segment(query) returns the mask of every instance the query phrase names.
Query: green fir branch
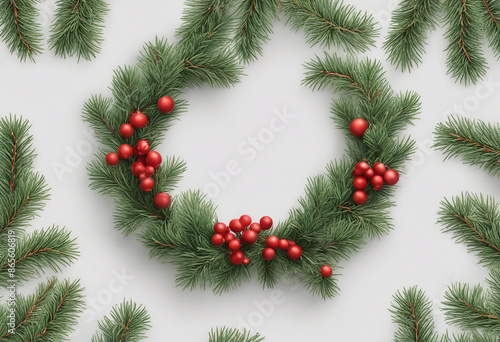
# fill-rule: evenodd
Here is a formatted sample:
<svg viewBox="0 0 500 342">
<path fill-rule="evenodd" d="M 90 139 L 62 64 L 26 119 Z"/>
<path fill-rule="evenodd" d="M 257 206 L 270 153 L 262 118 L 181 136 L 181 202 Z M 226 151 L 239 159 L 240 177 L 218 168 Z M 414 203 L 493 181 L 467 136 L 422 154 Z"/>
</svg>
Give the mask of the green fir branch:
<svg viewBox="0 0 500 342">
<path fill-rule="evenodd" d="M 38 0 L 0 0 L 0 37 L 7 45 L 11 53 L 16 53 L 21 62 L 27 59 L 34 61 L 34 57 L 42 52 L 42 40 L 41 25 L 36 21 L 39 15 L 39 11 L 36 7 Z"/>
<path fill-rule="evenodd" d="M 482 2 L 479 0 L 472 1 L 462 0 L 446 0 L 444 3 L 446 25 L 448 29 L 446 34 L 449 44 L 446 50 L 447 54 L 448 74 L 461 83 L 467 84 L 476 82 L 484 77 L 487 68 L 485 58 L 481 46 L 481 41 L 483 29 L 481 10 Z"/>
<path fill-rule="evenodd" d="M 398 7 L 393 13 L 388 35 L 383 46 L 388 56 L 388 61 L 403 71 L 410 70 L 422 62 L 422 56 L 425 52 L 425 46 L 430 32 L 436 28 L 437 22 L 437 17 L 440 10 L 441 2 L 434 0 L 401 0 Z"/>
<path fill-rule="evenodd" d="M 103 40 L 104 18 L 109 10 L 109 5 L 102 0 L 58 0 L 56 4 L 57 7 L 54 20 L 51 26 L 51 35 L 48 41 L 49 47 L 55 54 L 64 58 L 72 56 L 76 56 L 79 62 L 81 58 L 88 60 L 95 58 L 98 53 L 100 53 Z"/>
<path fill-rule="evenodd" d="M 460 157 L 465 164 L 477 165 L 482 169 L 495 176 L 500 175 L 500 141 L 498 137 L 500 136 L 500 125 L 494 125 L 486 123 L 482 121 L 456 116 L 450 116 L 446 122 L 438 124 L 435 131 L 435 142 L 434 147 L 445 154 L 446 159 L 454 157 Z"/>
<path fill-rule="evenodd" d="M 349 52 L 364 52 L 374 45 L 374 40 L 379 34 L 372 16 L 356 9 L 350 5 L 345 5 L 341 0 L 282 0 L 281 2 L 283 9 L 291 28 L 295 30 L 303 29 L 305 33 L 308 43 L 312 45 L 319 45 L 326 48 L 335 47 L 340 47 Z"/>
<path fill-rule="evenodd" d="M 209 342 L 260 342 L 264 340 L 259 334 L 253 335 L 252 336 L 250 332 L 246 331 L 241 332 L 235 329 L 221 328 L 216 328 L 211 331 L 209 335 Z"/>
<path fill-rule="evenodd" d="M 145 339 L 147 331 L 150 329 L 150 317 L 146 309 L 142 306 L 137 304 L 130 300 L 122 303 L 113 307 L 109 317 L 105 316 L 103 320 L 98 323 L 101 333 L 98 333 L 92 337 L 91 342 L 137 342 Z"/>
<path fill-rule="evenodd" d="M 481 0 L 484 6 L 482 6 L 483 12 L 482 21 L 484 22 L 486 35 L 489 41 L 490 46 L 498 57 L 500 57 L 500 2 L 493 0 Z"/>
</svg>

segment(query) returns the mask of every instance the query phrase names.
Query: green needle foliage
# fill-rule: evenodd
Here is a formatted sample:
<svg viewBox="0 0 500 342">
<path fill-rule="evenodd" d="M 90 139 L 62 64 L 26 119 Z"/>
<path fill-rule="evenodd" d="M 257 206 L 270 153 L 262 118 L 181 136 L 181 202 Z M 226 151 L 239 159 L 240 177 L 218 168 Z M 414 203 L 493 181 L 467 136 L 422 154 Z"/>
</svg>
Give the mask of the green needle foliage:
<svg viewBox="0 0 500 342">
<path fill-rule="evenodd" d="M 35 56 L 42 51 L 42 39 L 41 26 L 36 20 L 39 14 L 39 10 L 36 7 L 38 0 L 0 0 L 0 37 L 6 44 L 12 53 L 16 53 L 21 62 L 29 59 L 33 61 Z"/>
<path fill-rule="evenodd" d="M 324 174 L 310 179 L 304 197 L 299 200 L 299 207 L 291 211 L 288 219 L 276 227 L 275 235 L 297 242 L 303 249 L 303 257 L 297 261 L 291 261 L 284 252 L 278 251 L 276 258 L 268 263 L 261 257 L 266 238 L 273 233 L 269 231 L 261 233 L 255 246 L 242 246 L 242 250 L 252 261 L 247 267 L 232 265 L 227 246 L 214 246 L 211 241 L 213 226 L 218 220 L 214 204 L 198 191 L 187 191 L 174 196 L 170 207 L 164 210 L 156 208 L 153 200 L 156 193 L 174 191 L 186 165 L 176 157 L 168 157 L 154 176 L 155 186 L 151 192 L 143 193 L 139 187 L 139 180 L 130 173 L 130 161 L 121 160 L 117 166 L 111 167 L 105 163 L 105 154 L 115 150 L 123 143 L 134 145 L 139 138 L 148 139 L 154 148 L 160 143 L 165 131 L 186 107 L 181 97 L 184 88 L 206 84 L 226 87 L 235 83 L 241 75 L 242 69 L 233 62 L 234 52 L 226 46 L 233 43 L 230 33 L 232 24 L 227 12 L 227 1 L 188 1 L 183 24 L 178 31 L 180 42 L 170 45 L 163 40 L 147 44 L 136 67 L 123 67 L 116 71 L 111 87 L 112 99 L 94 95 L 84 107 L 84 120 L 89 123 L 104 146 L 88 166 L 92 189 L 113 197 L 116 203 L 115 218 L 116 228 L 128 235 L 141 229 L 140 238 L 153 257 L 177 265 L 176 284 L 186 289 L 210 287 L 216 294 L 239 286 L 255 273 L 264 287 L 273 287 L 283 278 L 292 275 L 312 293 L 323 298 L 330 298 L 338 293 L 335 277 L 323 278 L 319 272 L 322 265 L 336 265 L 356 251 L 369 238 L 387 234 L 391 227 L 388 210 L 392 204 L 388 196 L 395 191 L 387 186 L 379 192 L 369 191 L 370 202 L 361 207 L 353 202 L 352 170 L 357 161 L 366 160 L 370 163 L 380 161 L 401 171 L 414 149 L 412 139 L 399 137 L 399 133 L 413 121 L 420 110 L 419 96 L 413 93 L 395 94 L 384 77 L 380 63 L 367 60 L 360 62 L 353 60 L 344 61 L 333 55 L 308 63 L 305 83 L 315 88 L 330 87 L 343 95 L 333 106 L 334 121 L 347 133 L 350 121 L 361 116 L 371 124 L 363 138 L 357 138 L 348 133 L 347 157 L 331 163 Z M 117 133 L 121 124 L 127 121 L 131 112 L 139 109 L 148 116 L 148 125 L 126 140 Z M 326 16 L 345 9 L 352 14 L 341 20 L 361 18 L 358 14 L 336 3 L 333 9 L 327 8 L 326 2 L 318 1 L 311 9 Z M 177 103 L 175 111 L 168 115 L 158 112 L 157 101 L 164 94 L 173 97 Z"/>
<path fill-rule="evenodd" d="M 100 53 L 103 39 L 104 18 L 109 9 L 109 5 L 102 0 L 58 0 L 55 18 L 51 27 L 51 36 L 48 41 L 50 49 L 54 50 L 55 54 L 64 57 L 76 55 L 79 61 L 82 58 L 89 60 L 96 57 L 96 54 Z"/>
<path fill-rule="evenodd" d="M 264 338 L 261 338 L 259 334 L 253 335 L 246 331 L 241 332 L 235 329 L 220 328 L 222 329 L 216 329 L 211 331 L 209 335 L 209 342 L 260 342 L 264 340 Z"/>
<path fill-rule="evenodd" d="M 500 142 L 498 138 L 500 135 L 500 127 L 498 124 L 494 125 L 477 120 L 465 118 L 457 116 L 450 116 L 446 122 L 438 124 L 435 131 L 435 148 L 441 151 L 445 154 L 446 158 L 459 157 L 467 164 L 476 165 L 493 175 L 497 177 L 500 173 L 499 159 L 500 161 Z"/>
<path fill-rule="evenodd" d="M 98 323 L 101 333 L 92 337 L 92 342 L 135 342 L 140 341 L 146 338 L 146 333 L 150 327 L 150 317 L 144 306 L 139 306 L 132 301 L 124 301 L 123 303 L 112 308 L 110 315 L 112 317 L 104 317 L 104 319 Z"/>
<path fill-rule="evenodd" d="M 359 11 L 350 5 L 345 5 L 342 1 L 336 0 L 281 0 L 283 10 L 292 29 L 296 30 L 303 29 L 305 33 L 308 43 L 328 48 L 335 46 L 343 47 L 347 52 L 364 52 L 374 45 L 374 40 L 378 35 L 378 29 L 375 28 L 375 23 L 373 17 L 365 12 Z"/>
<path fill-rule="evenodd" d="M 422 62 L 422 56 L 425 52 L 425 46 L 430 32 L 436 28 L 438 14 L 440 10 L 441 2 L 434 0 L 403 0 L 393 14 L 388 35 L 383 46 L 387 53 L 389 62 L 393 64 L 403 71 L 410 70 Z"/>
</svg>

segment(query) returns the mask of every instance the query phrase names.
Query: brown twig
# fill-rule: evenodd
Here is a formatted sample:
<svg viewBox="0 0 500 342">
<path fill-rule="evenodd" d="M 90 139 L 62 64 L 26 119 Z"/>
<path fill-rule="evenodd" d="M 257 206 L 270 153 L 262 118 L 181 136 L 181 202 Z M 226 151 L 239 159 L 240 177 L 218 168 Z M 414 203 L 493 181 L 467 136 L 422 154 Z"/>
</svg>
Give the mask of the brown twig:
<svg viewBox="0 0 500 342">
<path fill-rule="evenodd" d="M 464 36 L 465 36 L 467 32 L 467 28 L 465 24 L 470 25 L 470 22 L 467 16 L 466 11 L 467 10 L 466 3 L 467 0 L 462 0 L 463 8 L 463 9 L 460 15 L 461 25 L 461 34 L 459 42 L 459 44 L 464 52 L 469 62 L 472 62 L 470 57 L 466 49 L 465 44 Z"/>
<path fill-rule="evenodd" d="M 484 311 L 481 312 L 472 306 L 464 300 L 463 299 L 459 299 L 459 301 L 460 301 L 466 305 L 468 307 L 474 311 L 478 313 L 482 316 L 487 318 L 491 318 L 496 320 L 500 320 L 500 318 L 497 317 Z"/>
<path fill-rule="evenodd" d="M 415 314 L 415 311 L 413 306 L 410 300 L 409 303 L 409 304 L 412 310 L 412 315 L 415 321 L 415 326 L 413 328 L 415 331 L 416 337 L 415 342 L 418 342 L 418 320 Z"/>
<path fill-rule="evenodd" d="M 369 89 L 367 94 L 361 87 L 354 79 L 354 78 L 348 75 L 346 75 L 330 71 L 321 71 L 319 72 L 324 73 L 330 76 L 335 76 L 343 78 L 346 78 L 351 81 L 351 84 L 361 91 L 365 97 L 367 97 L 368 100 L 371 104 L 372 100 L 370 94 L 370 93 Z M 377 98 L 380 92 L 378 92 L 376 96 Z"/>
<path fill-rule="evenodd" d="M 13 131 L 11 131 L 11 134 L 14 140 L 14 145 L 12 149 L 12 166 L 11 171 L 12 175 L 12 179 L 10 182 L 10 192 L 12 192 L 14 188 L 15 174 L 15 165 L 17 153 L 17 139 Z"/>
<path fill-rule="evenodd" d="M 124 330 L 120 338 L 119 342 L 122 342 L 124 337 L 125 337 L 126 333 L 132 318 L 132 315 L 131 315 L 126 325 L 124 327 L 123 323 L 120 322 L 120 323 L 124 329 Z"/>
<path fill-rule="evenodd" d="M 499 21 L 497 21 L 486 1 L 487 0 L 483 0 L 484 3 L 489 13 L 494 21 L 497 25 L 500 25 Z"/>
<path fill-rule="evenodd" d="M 457 139 L 453 139 L 456 141 L 464 141 L 469 143 L 476 147 L 482 148 L 484 151 L 485 152 L 491 153 L 500 154 L 500 152 L 480 144 L 472 140 L 462 137 L 457 134 L 453 133 L 449 133 L 450 135 L 455 137 Z"/>
<path fill-rule="evenodd" d="M 334 28 L 339 30 L 351 33 L 361 33 L 361 31 L 357 29 L 353 30 L 348 29 L 341 26 L 337 24 L 327 20 L 327 19 L 302 7 L 297 1 L 298 0 L 292 0 L 301 10 L 314 16 L 329 24 L 330 28 L 330 29 L 334 29 Z"/>
<path fill-rule="evenodd" d="M 72 284 L 70 284 L 67 289 L 66 292 L 60 302 L 52 318 L 47 324 L 45 327 L 45 328 L 37 337 L 41 336 L 45 334 L 49 325 L 55 320 L 60 309 L 63 304 L 64 301 L 72 286 Z"/>
<path fill-rule="evenodd" d="M 155 240 L 152 240 L 157 244 L 158 244 L 162 246 L 169 247 L 179 247 L 175 245 L 165 244 Z"/>
<path fill-rule="evenodd" d="M 23 203 L 19 209 L 10 217 L 9 221 L 5 227 L 0 231 L 0 233 L 4 232 L 13 222 L 15 218 L 24 207 L 29 199 L 30 197 L 28 196 Z"/>
<path fill-rule="evenodd" d="M 74 13 L 75 12 L 77 7 L 78 7 L 80 0 L 78 0 L 73 9 L 72 13 Z"/>
<path fill-rule="evenodd" d="M 473 226 L 468 220 L 467 218 L 463 218 L 457 214 L 455 214 L 455 217 L 459 218 L 461 220 L 465 223 L 472 229 L 473 229 L 475 233 L 479 236 L 481 241 L 489 246 L 498 252 L 500 252 L 500 248 L 499 248 L 491 243 L 485 239 L 483 235 L 475 228 Z"/>
<path fill-rule="evenodd" d="M 204 68 L 208 66 L 204 66 L 202 65 L 200 66 L 196 66 L 190 62 L 190 61 L 186 59 L 185 62 L 189 64 L 190 65 L 186 68 L 189 69 L 191 69 Z"/>
<path fill-rule="evenodd" d="M 351 208 L 341 205 L 339 205 L 337 206 L 343 209 L 350 210 L 351 210 Z"/>
<path fill-rule="evenodd" d="M 116 132 L 113 128 L 103 116 L 100 112 L 99 115 L 101 119 L 111 131 L 115 134 L 116 134 Z"/>
<path fill-rule="evenodd" d="M 32 50 L 31 48 L 24 38 L 22 34 L 19 26 L 18 13 L 18 8 L 15 2 L 15 0 L 11 0 L 11 2 L 14 8 L 15 22 L 17 29 L 19 35 L 21 40 L 23 43 L 28 49 L 31 54 Z"/>
<path fill-rule="evenodd" d="M 252 5 L 248 14 L 245 21 L 245 27 L 243 31 L 242 35 L 243 37 L 246 33 L 248 28 L 248 22 L 251 16 L 254 9 L 255 9 L 256 12 L 259 13 L 257 9 L 255 1 L 252 1 Z"/>
<path fill-rule="evenodd" d="M 24 255 L 24 256 L 10 264 L 8 264 L 2 267 L 3 270 L 13 264 L 16 264 L 29 257 L 33 255 L 45 252 L 53 252 L 64 255 L 66 254 L 51 248 L 44 248 L 42 249 L 30 252 Z"/>
</svg>

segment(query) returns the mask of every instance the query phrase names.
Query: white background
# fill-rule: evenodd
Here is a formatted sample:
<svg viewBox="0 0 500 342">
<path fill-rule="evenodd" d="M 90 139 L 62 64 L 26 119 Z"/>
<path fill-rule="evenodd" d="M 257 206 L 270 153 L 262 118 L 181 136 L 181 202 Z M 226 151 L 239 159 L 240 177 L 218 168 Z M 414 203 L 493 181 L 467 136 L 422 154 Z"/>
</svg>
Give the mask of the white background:
<svg viewBox="0 0 500 342">
<path fill-rule="evenodd" d="M 427 292 L 434 304 L 437 327 L 443 333 L 446 326 L 438 309 L 445 289 L 453 281 L 483 282 L 488 272 L 477 264 L 479 258 L 468 253 L 463 245 L 455 244 L 450 235 L 441 233 L 436 214 L 441 200 L 467 190 L 500 197 L 498 181 L 475 167 L 466 166 L 455 160 L 443 162 L 443 155 L 429 148 L 435 125 L 452 112 L 494 122 L 500 103 L 500 64 L 486 48 L 490 68 L 484 84 L 466 87 L 455 84 L 446 74 L 444 29 L 439 29 L 432 34 L 422 66 L 410 74 L 400 72 L 384 61 L 388 79 L 396 91 L 416 90 L 422 96 L 423 110 L 420 119 L 408 132 L 421 146 L 414 160 L 408 164 L 408 175 L 402 178 L 395 198 L 397 205 L 392 211 L 395 228 L 388 236 L 370 242 L 355 256 L 341 265 L 340 296 L 326 301 L 311 296 L 306 290 L 283 283 L 274 290 L 265 290 L 254 280 L 235 290 L 218 297 L 207 290 L 183 291 L 174 285 L 174 268 L 149 259 L 148 253 L 133 236 L 125 238 L 113 228 L 113 205 L 110 199 L 89 190 L 85 167 L 97 147 L 81 117 L 81 107 L 91 94 L 108 93 L 113 69 L 121 65 L 134 63 L 144 42 L 158 35 L 174 39 L 174 31 L 180 24 L 183 1 L 179 0 L 113 1 L 106 24 L 104 50 L 93 63 L 59 59 L 49 51 L 38 57 L 36 63 L 21 63 L 0 44 L 0 93 L 1 115 L 18 114 L 31 121 L 37 152 L 36 169 L 45 175 L 52 189 L 52 198 L 41 217 L 34 221 L 34 228 L 46 227 L 54 223 L 68 227 L 78 239 L 81 256 L 74 266 L 64 270 L 64 276 L 81 279 L 88 299 L 96 304 L 88 307 L 96 319 L 82 318 L 72 341 L 88 341 L 97 328 L 96 321 L 124 298 L 132 298 L 147 306 L 153 320 L 148 341 L 204 341 L 211 327 L 225 325 L 237 328 L 243 321 L 265 336 L 267 341 L 389 341 L 395 330 L 388 310 L 393 294 L 399 289 L 417 284 Z M 328 91 L 314 92 L 300 84 L 303 77 L 302 63 L 322 53 L 322 49 L 308 47 L 302 32 L 292 33 L 281 18 L 261 59 L 247 67 L 241 83 L 229 90 L 203 88 L 190 90 L 187 95 L 191 107 L 167 134 L 161 153 L 180 156 L 187 162 L 188 170 L 179 189 L 202 188 L 212 181 L 209 173 L 222 171 L 230 160 L 238 161 L 242 171 L 213 199 L 219 208 L 216 214 L 227 221 L 247 212 L 255 218 L 269 214 L 277 221 L 284 219 L 302 194 L 307 177 L 322 173 L 327 162 L 344 154 L 344 139 L 329 118 L 331 97 Z M 237 150 L 238 145 L 267 128 L 272 117 L 283 109 L 296 116 L 250 163 Z M 388 16 L 396 1 L 350 0 L 353 4 L 374 14 L 380 22 L 382 36 L 368 56 L 384 60 L 381 44 L 388 28 Z M 46 35 L 54 8 L 54 0 L 42 3 L 41 18 Z M 124 287 L 115 282 L 113 272 L 123 271 L 132 277 Z M 62 165 L 69 167 L 62 175 L 56 169 Z M 280 297 L 280 302 L 269 305 L 271 299 Z"/>
</svg>

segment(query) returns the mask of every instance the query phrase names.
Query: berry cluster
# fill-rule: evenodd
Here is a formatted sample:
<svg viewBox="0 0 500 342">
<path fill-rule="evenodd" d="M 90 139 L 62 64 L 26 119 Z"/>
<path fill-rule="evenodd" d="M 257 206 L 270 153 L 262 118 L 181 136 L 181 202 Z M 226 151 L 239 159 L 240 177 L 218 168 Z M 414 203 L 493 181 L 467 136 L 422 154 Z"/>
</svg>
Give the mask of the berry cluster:
<svg viewBox="0 0 500 342">
<path fill-rule="evenodd" d="M 365 190 L 368 185 L 368 180 L 371 183 L 374 191 L 380 191 L 385 181 L 386 185 L 395 185 L 399 179 L 399 173 L 395 170 L 392 169 L 386 170 L 386 166 L 380 162 L 375 163 L 371 169 L 370 166 L 367 162 L 363 161 L 356 164 L 352 174 L 354 178 L 353 183 L 354 187 L 356 190 L 353 196 L 354 202 L 359 205 L 364 205 L 367 201 L 368 197 Z"/>
<path fill-rule="evenodd" d="M 161 154 L 156 151 L 151 151 L 149 141 L 144 139 L 137 141 L 135 147 L 125 143 L 119 146 L 117 153 L 112 152 L 106 155 L 106 161 L 108 165 L 113 166 L 117 165 L 120 159 L 130 160 L 133 157 L 137 158 L 131 163 L 131 171 L 133 175 L 139 178 L 140 182 L 140 187 L 142 191 L 147 192 L 151 191 L 154 187 L 154 181 L 152 177 L 161 164 L 162 160 Z M 119 130 L 121 136 L 126 139 L 132 137 L 136 129 L 144 128 L 148 124 L 148 119 L 146 115 L 139 111 L 131 113 L 129 123 L 122 124 Z M 165 96 L 160 99 L 158 103 L 159 110 L 167 114 L 173 111 L 175 105 L 172 98 Z M 155 205 L 160 209 L 165 209 L 170 205 L 171 199 L 169 194 L 161 192 L 157 194 L 154 199 Z"/>
</svg>

